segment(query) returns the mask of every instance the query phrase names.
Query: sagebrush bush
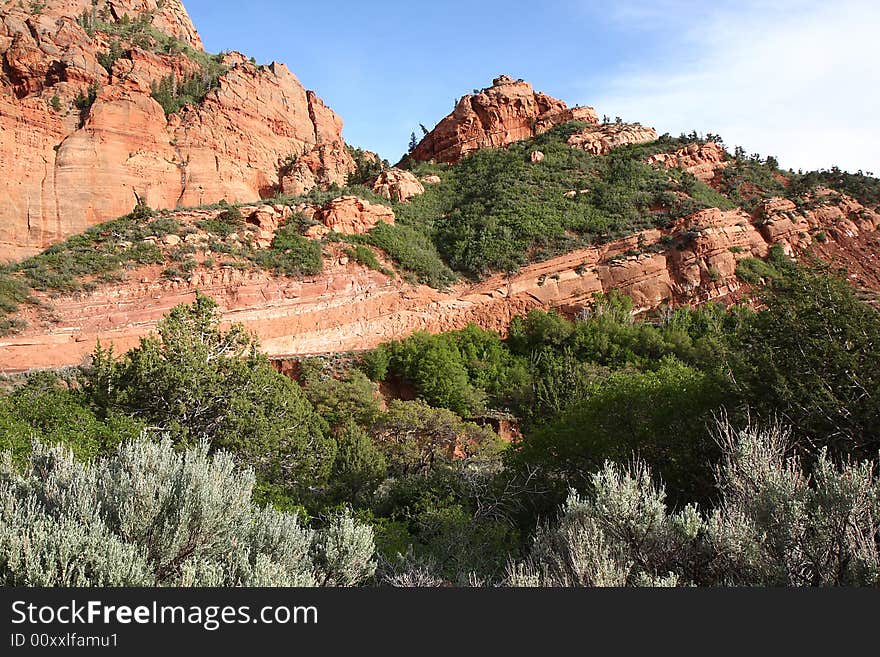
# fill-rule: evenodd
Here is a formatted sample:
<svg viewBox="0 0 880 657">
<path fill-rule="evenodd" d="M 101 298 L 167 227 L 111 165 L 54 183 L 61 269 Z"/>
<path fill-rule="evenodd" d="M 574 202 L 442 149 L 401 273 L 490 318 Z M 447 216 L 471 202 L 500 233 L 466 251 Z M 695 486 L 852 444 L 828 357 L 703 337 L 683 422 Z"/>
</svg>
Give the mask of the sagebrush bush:
<svg viewBox="0 0 880 657">
<path fill-rule="evenodd" d="M 572 491 L 556 525 L 539 528 L 527 559 L 509 566 L 508 582 L 515 586 L 594 586 L 687 585 L 714 586 L 876 586 L 880 581 L 880 483 L 871 462 L 834 465 L 823 451 L 809 475 L 800 461 L 790 455 L 789 433 L 778 426 L 738 431 L 722 420 L 715 431 L 724 454 L 716 478 L 721 501 L 711 513 L 690 505 L 674 513 L 667 507 L 665 489 L 653 479 L 649 466 L 637 460 L 629 469 L 609 462 L 592 477 L 591 494 L 584 496 Z"/>
<path fill-rule="evenodd" d="M 304 526 L 297 516 L 253 505 L 252 496 L 255 479 L 253 471 L 238 468 L 231 455 L 221 452 L 210 455 L 206 442 L 181 453 L 168 439 L 157 443 L 144 440 L 124 442 L 110 457 L 83 463 L 76 460 L 69 450 L 35 444 L 29 467 L 22 473 L 13 466 L 9 452 L 3 454 L 0 464 L 0 580 L 6 586 L 354 586 L 370 578 L 375 570 L 372 530 L 343 512 L 331 518 L 324 529 L 316 531 Z"/>
</svg>

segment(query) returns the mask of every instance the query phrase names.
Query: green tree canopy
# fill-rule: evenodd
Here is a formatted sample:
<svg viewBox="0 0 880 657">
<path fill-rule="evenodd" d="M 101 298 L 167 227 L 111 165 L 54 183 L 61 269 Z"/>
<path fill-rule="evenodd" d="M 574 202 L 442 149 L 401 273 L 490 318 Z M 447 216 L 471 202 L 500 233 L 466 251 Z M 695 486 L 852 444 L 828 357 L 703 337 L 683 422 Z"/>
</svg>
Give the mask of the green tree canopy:
<svg viewBox="0 0 880 657">
<path fill-rule="evenodd" d="M 880 313 L 858 299 L 845 281 L 815 267 L 789 268 L 784 278 L 775 281 L 765 292 L 766 309 L 747 318 L 735 335 L 731 363 L 740 392 L 751 407 L 766 415 L 779 415 L 792 425 L 799 448 L 812 451 L 828 446 L 839 457 L 877 458 L 880 440 Z"/>
<path fill-rule="evenodd" d="M 194 304 L 178 306 L 159 322 L 157 334 L 143 338 L 138 346 L 117 362 L 112 353 L 99 348 L 94 353 L 92 366 L 85 371 L 85 389 L 95 404 L 105 414 L 119 409 L 152 425 L 182 443 L 192 444 L 206 438 L 214 449 L 224 448 L 236 455 L 240 462 L 255 469 L 262 483 L 299 493 L 326 481 L 335 453 L 335 442 L 327 435 L 325 422 L 314 411 L 297 384 L 274 371 L 265 356 L 258 353 L 256 340 L 238 324 L 226 330 L 221 328 L 214 300 L 198 293 Z"/>
</svg>

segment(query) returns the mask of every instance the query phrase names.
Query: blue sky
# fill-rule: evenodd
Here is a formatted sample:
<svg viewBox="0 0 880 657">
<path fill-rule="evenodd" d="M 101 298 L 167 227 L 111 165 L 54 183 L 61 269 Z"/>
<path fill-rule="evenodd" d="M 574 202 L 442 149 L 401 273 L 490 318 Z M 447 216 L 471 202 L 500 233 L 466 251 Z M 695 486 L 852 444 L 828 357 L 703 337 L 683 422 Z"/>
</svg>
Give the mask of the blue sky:
<svg viewBox="0 0 880 657">
<path fill-rule="evenodd" d="M 809 0 L 737 1 L 654 0 L 505 2 L 494 0 L 424 2 L 386 1 L 286 2 L 279 0 L 183 0 L 210 51 L 237 49 L 261 62 L 284 61 L 308 89 L 313 89 L 345 120 L 345 139 L 396 162 L 420 122 L 431 128 L 452 109 L 454 100 L 503 73 L 531 81 L 535 87 L 570 103 L 592 105 L 602 114 L 652 125 L 661 132 L 706 131 L 722 134 L 729 146 L 742 145 L 750 151 L 776 155 L 784 166 L 798 169 L 837 165 L 850 170 L 880 171 L 880 4 L 870 0 L 838 0 L 832 3 Z"/>
</svg>

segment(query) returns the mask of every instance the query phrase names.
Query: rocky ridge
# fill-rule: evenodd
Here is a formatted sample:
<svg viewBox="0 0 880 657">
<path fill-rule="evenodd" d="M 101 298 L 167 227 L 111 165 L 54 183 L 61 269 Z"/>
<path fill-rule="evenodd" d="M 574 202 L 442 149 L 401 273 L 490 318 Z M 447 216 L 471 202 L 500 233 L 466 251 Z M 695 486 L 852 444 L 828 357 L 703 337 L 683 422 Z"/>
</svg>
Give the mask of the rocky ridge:
<svg viewBox="0 0 880 657">
<path fill-rule="evenodd" d="M 679 168 L 693 175 L 702 182 L 711 183 L 716 177 L 719 172 L 728 167 L 730 163 L 723 147 L 715 142 L 709 142 L 702 144 L 694 144 L 673 153 L 663 153 L 652 156 L 649 160 L 650 163 L 670 167 Z"/>
<path fill-rule="evenodd" d="M 574 148 L 579 148 L 594 155 L 604 155 L 616 148 L 630 144 L 642 144 L 654 141 L 659 137 L 655 129 L 636 124 L 603 124 L 585 128 L 576 132 L 570 136 L 567 143 Z"/>
</svg>

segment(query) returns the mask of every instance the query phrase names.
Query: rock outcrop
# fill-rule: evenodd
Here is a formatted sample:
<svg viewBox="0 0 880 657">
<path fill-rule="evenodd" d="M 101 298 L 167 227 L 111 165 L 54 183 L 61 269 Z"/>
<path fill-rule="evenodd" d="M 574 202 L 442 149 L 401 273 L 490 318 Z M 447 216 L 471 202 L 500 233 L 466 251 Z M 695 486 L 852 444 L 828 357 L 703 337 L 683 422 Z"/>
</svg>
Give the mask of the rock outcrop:
<svg viewBox="0 0 880 657">
<path fill-rule="evenodd" d="M 416 196 L 423 194 L 426 189 L 416 176 L 409 172 L 396 168 L 392 168 L 381 173 L 372 183 L 371 188 L 373 192 L 382 197 L 400 202 L 405 202 Z"/>
<path fill-rule="evenodd" d="M 454 111 L 440 122 L 407 157 L 415 161 L 431 161 L 453 164 L 469 153 L 484 148 L 498 148 L 541 134 L 560 124 L 575 120 L 598 125 L 597 113 L 590 107 L 570 108 L 562 101 L 535 90 L 530 83 L 502 76 L 494 80 L 492 86 L 478 93 L 466 95 L 458 101 Z"/>
<path fill-rule="evenodd" d="M 637 124 L 613 124 L 609 123 L 585 128 L 576 132 L 570 136 L 567 143 L 574 148 L 579 148 L 597 156 L 604 155 L 614 149 L 624 145 L 648 143 L 657 140 L 658 136 L 655 129 Z"/>
<path fill-rule="evenodd" d="M 319 221 L 328 229 L 334 232 L 345 235 L 360 235 L 368 233 L 379 223 L 395 224 L 395 217 L 393 211 L 387 206 L 375 203 L 370 203 L 355 196 L 343 196 L 330 202 L 315 214 L 314 218 Z"/>
<path fill-rule="evenodd" d="M 241 54 L 226 55 L 216 88 L 209 90 L 203 101 L 168 117 L 151 95 L 151 87 L 172 75 L 179 80 L 200 71 L 206 59 L 198 34 L 179 0 L 100 0 L 93 6 L 91 0 L 46 0 L 38 14 L 19 2 L 5 1 L 0 22 L 0 261 L 23 257 L 94 224 L 128 213 L 139 199 L 156 208 L 175 208 L 219 201 L 251 202 L 283 190 L 298 194 L 320 185 L 343 184 L 355 165 L 341 137 L 342 121 L 312 92 L 307 91 L 284 65 L 257 66 Z M 149 34 L 163 33 L 179 40 L 178 54 L 168 55 Z M 132 38 L 132 23 L 145 26 L 137 39 Z M 111 46 L 117 50 L 115 62 L 107 56 Z"/>
<path fill-rule="evenodd" d="M 649 160 L 650 163 L 657 164 L 671 168 L 675 167 L 680 168 L 690 173 L 703 182 L 709 183 L 713 181 L 718 173 L 729 165 L 726 152 L 722 146 L 713 142 L 709 142 L 702 144 L 694 144 L 673 153 L 663 153 L 652 156 Z"/>
</svg>

